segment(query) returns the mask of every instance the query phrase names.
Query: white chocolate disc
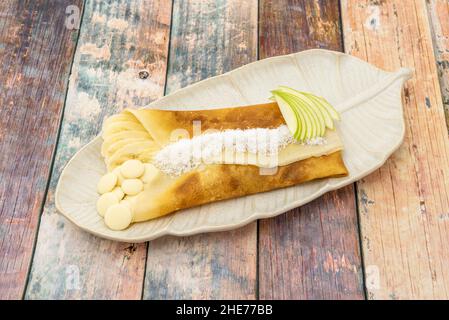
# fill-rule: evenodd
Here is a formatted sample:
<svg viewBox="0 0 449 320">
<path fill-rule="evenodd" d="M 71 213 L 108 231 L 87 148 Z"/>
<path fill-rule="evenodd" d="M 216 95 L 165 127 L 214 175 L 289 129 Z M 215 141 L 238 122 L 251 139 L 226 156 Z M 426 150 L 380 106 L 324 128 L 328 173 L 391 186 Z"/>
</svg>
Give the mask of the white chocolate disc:
<svg viewBox="0 0 449 320">
<path fill-rule="evenodd" d="M 104 217 L 105 224 L 112 230 L 122 230 L 128 227 L 132 221 L 132 214 L 130 209 L 125 205 L 120 204 L 116 204 L 108 208 Z"/>
<path fill-rule="evenodd" d="M 98 193 L 103 194 L 109 192 L 116 186 L 117 182 L 117 177 L 114 173 L 110 172 L 101 177 L 97 185 L 97 189 Z"/>
<path fill-rule="evenodd" d="M 119 203 L 119 201 L 114 193 L 110 192 L 102 194 L 100 197 L 97 201 L 97 210 L 100 216 L 104 216 L 107 210 L 110 206 L 115 205 Z"/>
<path fill-rule="evenodd" d="M 127 179 L 125 180 L 124 180 L 121 187 L 124 193 L 128 195 L 135 195 L 139 193 L 143 190 L 143 184 L 141 180 L 137 179 Z"/>
<path fill-rule="evenodd" d="M 153 165 L 149 163 L 145 163 L 144 166 L 145 170 L 143 176 L 139 179 L 141 179 L 143 183 L 147 184 L 151 182 L 156 176 L 158 172 L 158 169 Z"/>
<path fill-rule="evenodd" d="M 123 163 L 120 168 L 122 175 L 127 179 L 132 179 L 140 177 L 144 172 L 144 167 L 143 163 L 139 160 L 135 159 L 131 159 L 133 160 L 128 160 Z"/>
<path fill-rule="evenodd" d="M 118 186 L 114 188 L 111 192 L 112 193 L 114 193 L 117 197 L 119 201 L 123 199 L 124 195 L 125 195 L 122 189 L 120 189 L 122 188 Z"/>
<path fill-rule="evenodd" d="M 120 186 L 125 178 L 123 176 L 121 173 L 121 171 L 120 167 L 116 167 L 112 172 L 116 174 L 117 178 L 118 178 L 117 185 Z"/>
</svg>

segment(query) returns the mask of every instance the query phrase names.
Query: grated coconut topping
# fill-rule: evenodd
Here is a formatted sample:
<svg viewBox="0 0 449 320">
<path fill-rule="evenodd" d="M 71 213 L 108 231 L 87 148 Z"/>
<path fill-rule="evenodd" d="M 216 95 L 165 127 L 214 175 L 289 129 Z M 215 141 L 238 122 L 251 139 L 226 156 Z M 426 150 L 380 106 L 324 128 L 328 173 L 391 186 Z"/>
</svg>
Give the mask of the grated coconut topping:
<svg viewBox="0 0 449 320">
<path fill-rule="evenodd" d="M 223 163 L 223 161 L 217 161 L 217 158 L 221 159 L 224 151 L 234 153 L 247 153 L 264 155 L 269 156 L 277 154 L 280 150 L 293 143 L 298 143 L 292 135 L 286 125 L 282 125 L 274 129 L 263 128 L 247 129 L 243 130 L 239 129 L 226 130 L 218 132 L 208 133 L 196 136 L 191 139 L 182 139 L 176 142 L 170 144 L 161 149 L 155 156 L 153 160 L 153 164 L 164 173 L 171 175 L 177 176 L 197 168 L 202 164 L 219 163 Z M 306 140 L 300 144 L 307 145 L 321 145 L 327 143 L 323 137 L 317 137 L 312 139 Z"/>
</svg>

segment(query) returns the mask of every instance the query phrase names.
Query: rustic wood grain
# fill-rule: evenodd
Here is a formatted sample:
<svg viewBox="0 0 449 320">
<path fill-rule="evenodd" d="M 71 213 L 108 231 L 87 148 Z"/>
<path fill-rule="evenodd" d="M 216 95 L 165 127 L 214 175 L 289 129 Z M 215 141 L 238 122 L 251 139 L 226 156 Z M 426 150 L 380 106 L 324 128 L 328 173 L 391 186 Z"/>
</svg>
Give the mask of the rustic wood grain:
<svg viewBox="0 0 449 320">
<path fill-rule="evenodd" d="M 405 142 L 383 167 L 358 183 L 358 196 L 367 290 L 369 299 L 418 299 L 449 298 L 449 270 L 447 266 L 449 255 L 449 144 L 434 53 L 432 47 L 431 33 L 425 0 L 358 1 L 343 0 L 342 7 L 346 51 L 385 69 L 394 70 L 402 66 L 415 68 L 413 79 L 407 83 L 403 99 L 405 112 L 406 130 Z"/>
<path fill-rule="evenodd" d="M 434 48 L 441 88 L 446 117 L 446 122 L 449 129 L 449 1 L 445 0 L 428 0 L 426 2 L 429 14 L 431 28 Z"/>
<path fill-rule="evenodd" d="M 252 299 L 256 297 L 256 286 L 257 224 L 252 223 L 246 227 L 229 232 L 212 233 L 183 238 L 166 237 L 149 242 L 144 294 L 144 299 L 192 299 L 205 298 Z M 167 89 L 168 93 L 204 78 L 219 74 L 257 59 L 257 0 L 238 1 L 234 0 L 187 0 L 175 0 L 174 5 L 169 65 L 167 80 Z"/>
<path fill-rule="evenodd" d="M 329 193 L 307 205 L 275 218 L 259 221 L 259 293 L 261 299 L 360 299 L 364 297 L 362 279 L 363 281 L 358 235 L 357 216 L 353 186 L 349 186 L 338 191 Z M 259 38 L 260 58 L 289 53 L 317 47 L 342 51 L 341 41 L 339 7 L 338 1 L 297 1 L 289 0 L 275 1 L 261 0 L 259 11 Z"/>
<path fill-rule="evenodd" d="M 84 15 L 74 61 L 62 126 L 51 182 L 43 214 L 28 287 L 27 286 L 26 299 L 79 299 L 137 299 L 141 297 L 146 254 L 146 244 L 132 245 L 102 240 L 79 230 L 57 213 L 54 204 L 54 191 L 61 170 L 67 161 L 80 147 L 91 139 L 98 133 L 103 118 L 124 108 L 142 106 L 162 95 L 165 81 L 171 11 L 171 3 L 165 0 L 111 1 L 92 0 L 86 2 Z M 150 73 L 147 79 L 140 79 L 139 74 L 142 70 Z"/>
<path fill-rule="evenodd" d="M 73 54 L 75 50 L 77 30 L 70 30 L 64 27 L 66 7 L 71 4 L 81 6 L 81 0 L 53 1 L 27 1 L 5 0 L 0 2 L 0 299 L 18 299 L 22 297 L 31 259 L 41 208 L 43 202 L 59 125 Z"/>
</svg>

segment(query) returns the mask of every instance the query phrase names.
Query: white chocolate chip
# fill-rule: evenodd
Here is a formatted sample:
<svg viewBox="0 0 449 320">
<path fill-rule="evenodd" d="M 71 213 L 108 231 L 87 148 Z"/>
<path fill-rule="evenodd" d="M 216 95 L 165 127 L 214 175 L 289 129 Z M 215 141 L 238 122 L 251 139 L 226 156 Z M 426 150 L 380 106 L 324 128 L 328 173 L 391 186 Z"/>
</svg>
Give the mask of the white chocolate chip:
<svg viewBox="0 0 449 320">
<path fill-rule="evenodd" d="M 158 172 L 158 169 L 153 165 L 149 163 L 145 163 L 144 165 L 145 169 L 143 176 L 139 179 L 141 179 L 143 183 L 148 184 L 155 178 Z"/>
<path fill-rule="evenodd" d="M 137 179 L 127 179 L 125 180 L 124 180 L 121 187 L 124 193 L 128 195 L 135 195 L 139 193 L 143 190 L 143 184 L 141 180 Z"/>
<path fill-rule="evenodd" d="M 144 172 L 144 168 L 145 169 L 143 164 L 140 160 L 132 159 L 133 160 L 128 160 L 123 163 L 120 168 L 122 175 L 127 179 L 132 179 L 140 177 Z"/>
<path fill-rule="evenodd" d="M 97 185 L 97 189 L 98 193 L 103 194 L 109 192 L 116 186 L 117 182 L 117 177 L 114 173 L 110 172 L 112 173 L 108 173 L 101 177 Z"/>
<path fill-rule="evenodd" d="M 111 172 L 115 173 L 118 179 L 117 184 L 118 185 L 120 186 L 125 178 L 123 176 L 121 173 L 121 171 L 120 167 L 117 167 Z"/>
<path fill-rule="evenodd" d="M 122 230 L 128 227 L 132 221 L 132 214 L 130 209 L 126 206 L 122 204 L 117 204 L 108 208 L 105 215 L 104 219 L 105 223 L 110 229 L 115 230 Z"/>
<path fill-rule="evenodd" d="M 119 201 L 123 199 L 124 195 L 125 195 L 122 189 L 118 186 L 114 188 L 111 192 L 112 193 L 114 193 L 117 197 Z"/>
<path fill-rule="evenodd" d="M 97 210 L 100 216 L 104 216 L 107 210 L 110 206 L 115 205 L 119 203 L 119 200 L 115 194 L 111 192 L 107 192 L 109 193 L 105 193 L 102 195 L 100 197 L 97 201 Z"/>
</svg>

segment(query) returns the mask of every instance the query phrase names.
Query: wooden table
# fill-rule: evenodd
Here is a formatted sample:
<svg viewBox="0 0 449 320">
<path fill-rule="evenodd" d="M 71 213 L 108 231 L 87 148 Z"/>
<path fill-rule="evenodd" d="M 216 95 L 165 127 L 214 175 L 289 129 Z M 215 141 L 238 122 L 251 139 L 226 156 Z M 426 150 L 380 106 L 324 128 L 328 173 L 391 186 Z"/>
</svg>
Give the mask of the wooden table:
<svg viewBox="0 0 449 320">
<path fill-rule="evenodd" d="M 0 7 L 0 298 L 7 299 L 187 299 L 210 298 L 261 299 L 372 299 L 449 298 L 449 144 L 445 113 L 449 103 L 449 4 L 448 0 L 322 1 L 302 0 L 164 0 L 2 0 Z M 200 235 L 184 238 L 166 237 L 144 244 L 132 245 L 102 240 L 77 229 L 57 213 L 54 204 L 54 191 L 61 169 L 72 155 L 99 132 L 103 118 L 127 107 L 141 107 L 163 95 L 202 79 L 222 73 L 255 60 L 317 47 L 343 51 L 388 70 L 394 70 L 402 66 L 415 68 L 414 78 L 406 84 L 403 97 L 407 130 L 404 144 L 383 167 L 355 184 L 328 194 L 307 205 L 272 219 L 255 222 L 235 231 Z"/>
</svg>

